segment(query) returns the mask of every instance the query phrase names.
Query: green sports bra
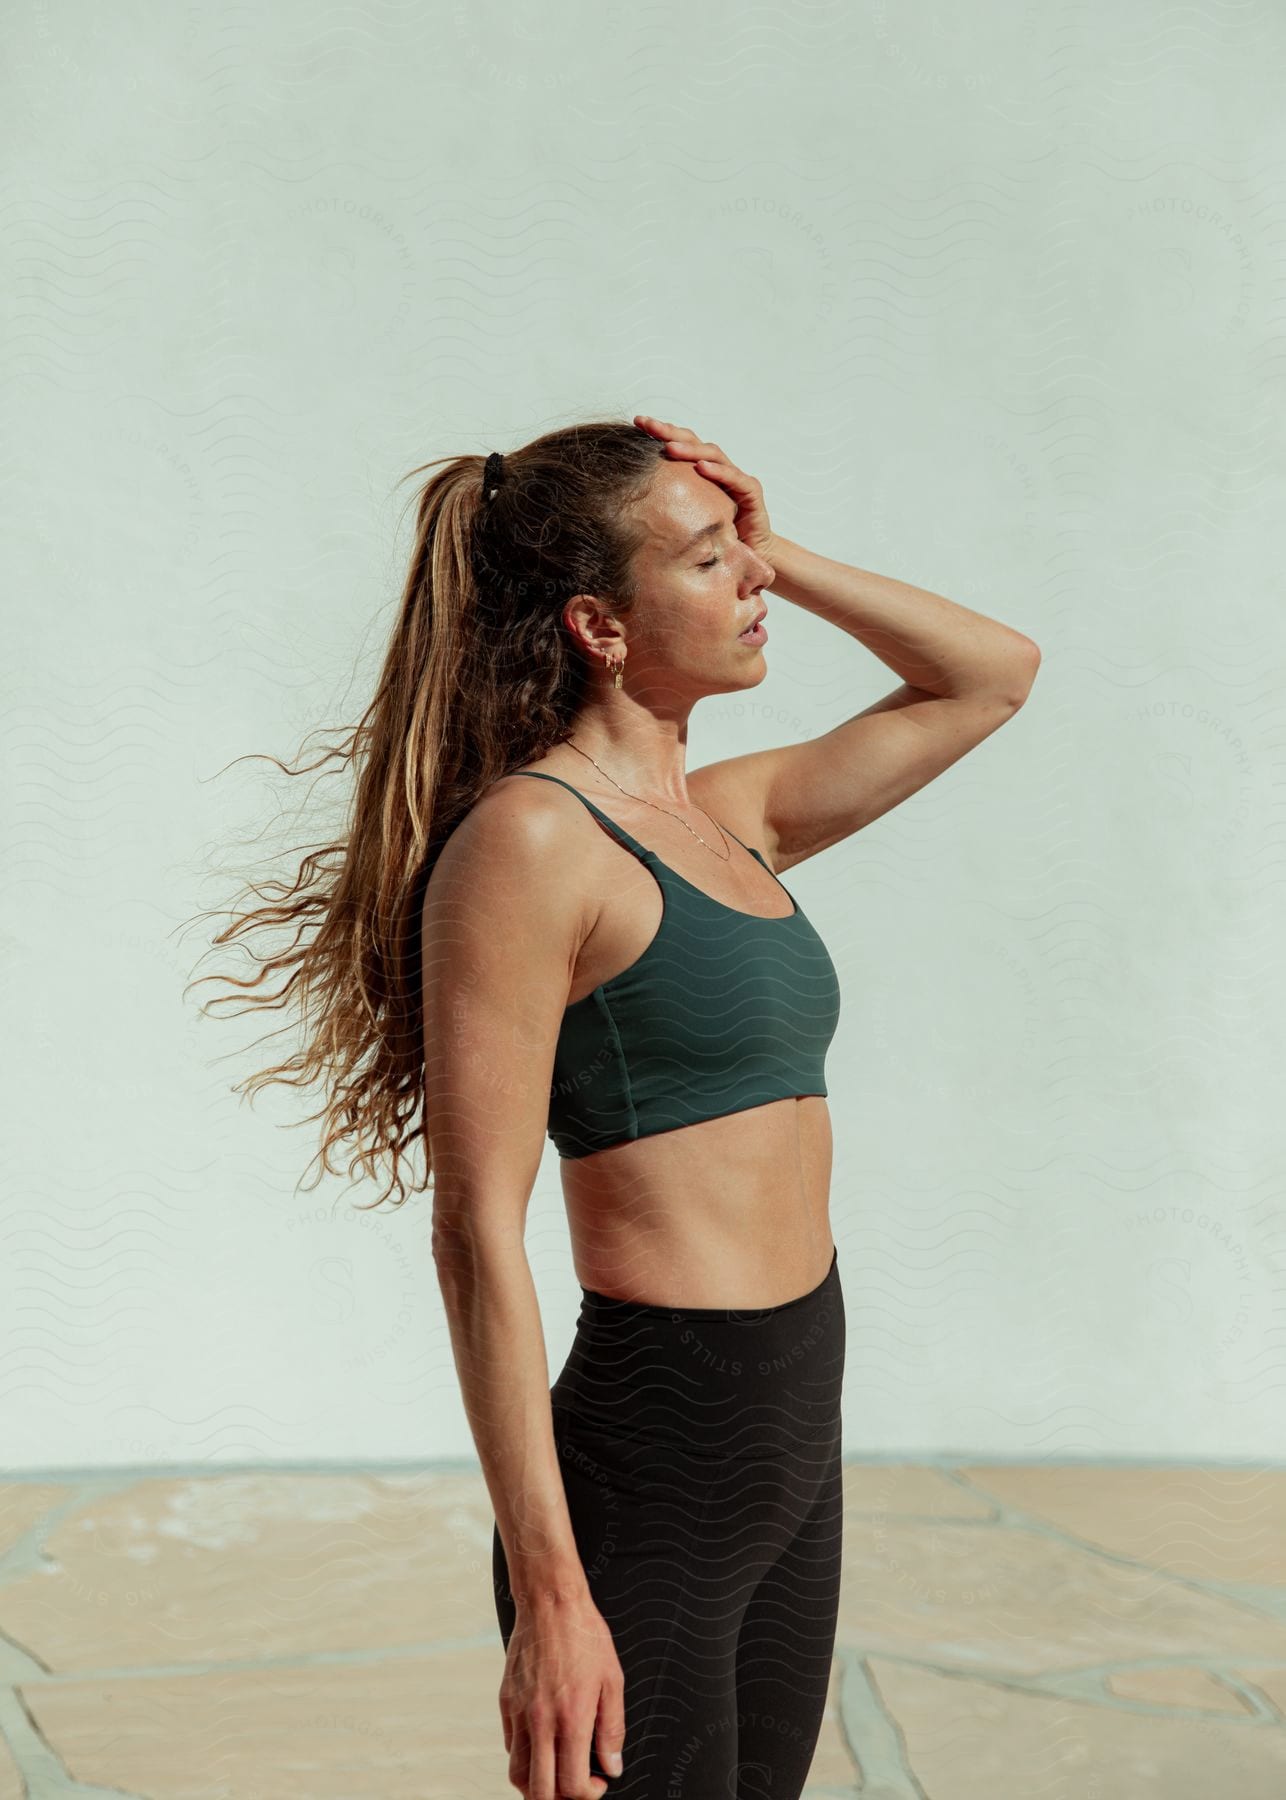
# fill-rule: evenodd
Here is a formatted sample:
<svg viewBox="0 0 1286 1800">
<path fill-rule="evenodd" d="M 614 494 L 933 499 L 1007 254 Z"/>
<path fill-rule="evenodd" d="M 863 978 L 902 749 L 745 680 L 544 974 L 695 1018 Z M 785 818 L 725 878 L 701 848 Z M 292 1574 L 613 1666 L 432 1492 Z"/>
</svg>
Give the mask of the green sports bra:
<svg viewBox="0 0 1286 1800">
<path fill-rule="evenodd" d="M 606 830 L 643 862 L 662 889 L 663 914 L 656 934 L 637 960 L 565 1010 L 558 1037 L 551 1084 L 548 1133 L 562 1159 L 579 1158 L 610 1146 L 745 1110 L 782 1098 L 827 1094 L 823 1065 L 841 1011 L 838 977 L 825 945 L 797 905 L 785 918 L 762 918 L 727 907 L 687 881 L 567 782 L 541 771 L 512 772 L 555 782 L 577 796 Z M 743 845 L 767 869 L 760 851 Z"/>
</svg>

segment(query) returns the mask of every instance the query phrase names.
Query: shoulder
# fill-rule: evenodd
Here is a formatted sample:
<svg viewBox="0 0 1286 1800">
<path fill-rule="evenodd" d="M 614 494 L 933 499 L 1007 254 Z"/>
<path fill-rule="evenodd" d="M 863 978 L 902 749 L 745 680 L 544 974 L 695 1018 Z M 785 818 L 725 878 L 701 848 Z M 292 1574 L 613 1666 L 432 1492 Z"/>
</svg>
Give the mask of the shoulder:
<svg viewBox="0 0 1286 1800">
<path fill-rule="evenodd" d="M 567 792 L 552 782 L 536 781 L 512 774 L 498 779 L 483 790 L 452 833 L 447 845 L 457 846 L 457 855 L 483 855 L 492 851 L 525 858 L 538 857 L 565 844 L 570 810 Z"/>
<path fill-rule="evenodd" d="M 554 783 L 504 776 L 481 793 L 446 839 L 425 889 L 425 908 L 466 906 L 491 920 L 503 920 L 507 909 L 521 907 L 528 918 L 536 911 L 576 925 L 584 906 L 584 882 L 577 877 L 583 859 L 568 855 L 570 831 L 577 829 L 577 820 L 569 818 L 569 796 Z"/>
</svg>

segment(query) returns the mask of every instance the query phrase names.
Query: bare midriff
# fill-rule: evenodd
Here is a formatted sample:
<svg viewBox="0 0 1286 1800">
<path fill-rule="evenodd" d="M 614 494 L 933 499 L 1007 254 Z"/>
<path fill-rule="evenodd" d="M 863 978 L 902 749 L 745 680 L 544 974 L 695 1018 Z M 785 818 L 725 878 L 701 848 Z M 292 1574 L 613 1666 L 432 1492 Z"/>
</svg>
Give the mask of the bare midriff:
<svg viewBox="0 0 1286 1800">
<path fill-rule="evenodd" d="M 827 1277 L 834 1247 L 828 1218 L 832 1139 L 827 1098 L 817 1095 L 781 1100 L 614 1146 L 559 1164 L 579 1284 L 593 1291 L 649 1304 L 683 1307 L 755 1307 L 775 1305 L 809 1292 Z"/>
</svg>

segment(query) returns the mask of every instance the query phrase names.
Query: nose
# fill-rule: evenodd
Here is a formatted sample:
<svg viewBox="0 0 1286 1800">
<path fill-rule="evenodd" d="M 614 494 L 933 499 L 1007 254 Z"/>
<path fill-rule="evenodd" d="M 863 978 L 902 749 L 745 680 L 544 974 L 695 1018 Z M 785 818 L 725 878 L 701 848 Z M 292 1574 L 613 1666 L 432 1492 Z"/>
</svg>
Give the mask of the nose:
<svg viewBox="0 0 1286 1800">
<path fill-rule="evenodd" d="M 772 565 L 763 557 L 748 547 L 749 555 L 749 573 L 751 577 L 751 585 L 757 587 L 769 587 L 775 579 L 776 572 Z"/>
</svg>

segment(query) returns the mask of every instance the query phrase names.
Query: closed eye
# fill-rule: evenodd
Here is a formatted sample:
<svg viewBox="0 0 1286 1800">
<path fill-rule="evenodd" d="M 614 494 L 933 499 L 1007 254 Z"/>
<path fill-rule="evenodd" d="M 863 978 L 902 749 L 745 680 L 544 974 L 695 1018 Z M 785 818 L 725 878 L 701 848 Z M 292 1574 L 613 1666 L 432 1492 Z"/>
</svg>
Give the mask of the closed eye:
<svg viewBox="0 0 1286 1800">
<path fill-rule="evenodd" d="M 723 559 L 716 556 L 700 563 L 696 566 L 703 568 L 714 566 Z"/>
</svg>

